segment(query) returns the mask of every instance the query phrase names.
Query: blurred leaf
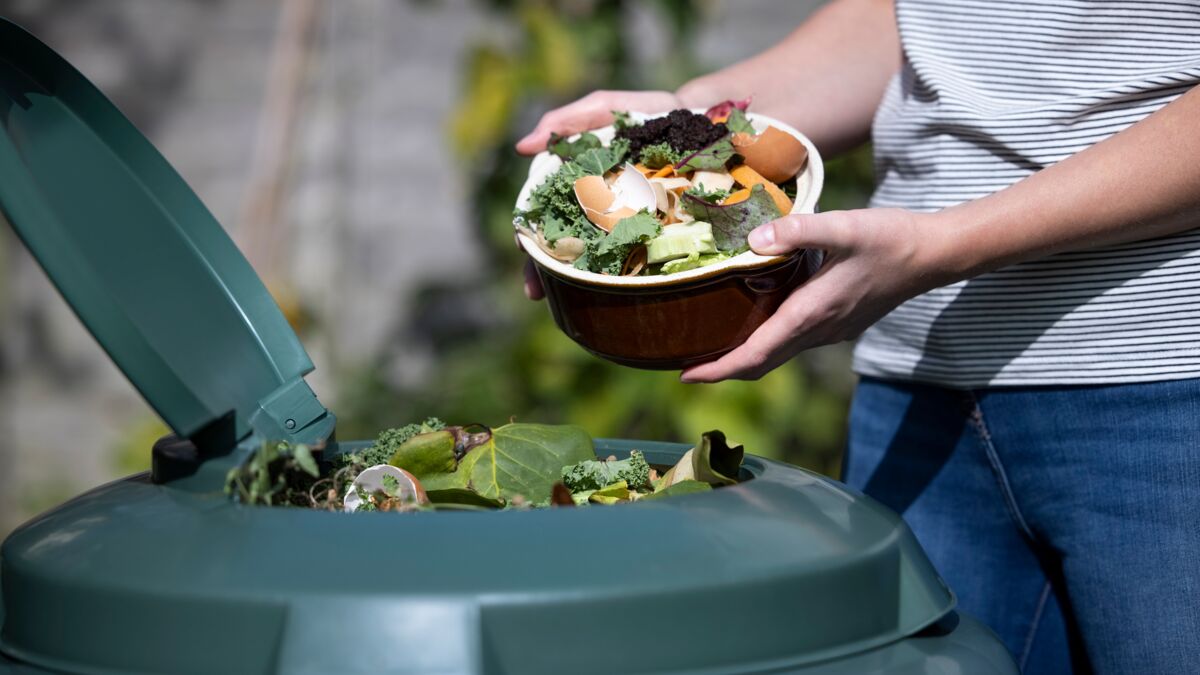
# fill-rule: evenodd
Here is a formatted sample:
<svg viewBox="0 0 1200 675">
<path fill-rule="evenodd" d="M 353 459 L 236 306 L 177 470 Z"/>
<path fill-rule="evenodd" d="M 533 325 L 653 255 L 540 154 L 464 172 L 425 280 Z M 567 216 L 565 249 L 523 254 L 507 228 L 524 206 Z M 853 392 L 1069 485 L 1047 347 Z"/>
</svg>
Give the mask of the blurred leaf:
<svg viewBox="0 0 1200 675">
<path fill-rule="evenodd" d="M 519 82 L 516 67 L 511 56 L 494 47 L 478 45 L 469 57 L 464 96 L 453 115 L 451 123 L 451 135 L 456 151 L 465 158 L 472 159 L 493 150 L 498 141 L 503 138 L 513 115 L 514 100 Z"/>
<path fill-rule="evenodd" d="M 527 8 L 520 13 L 528 39 L 529 52 L 526 66 L 530 81 L 555 95 L 567 95 L 580 86 L 585 70 L 585 65 L 570 29 L 557 15 L 544 5 Z"/>
<path fill-rule="evenodd" d="M 151 465 L 151 455 L 154 442 L 172 432 L 157 416 L 146 415 L 133 423 L 122 433 L 120 439 L 111 451 L 114 467 L 121 476 L 150 470 Z"/>
</svg>

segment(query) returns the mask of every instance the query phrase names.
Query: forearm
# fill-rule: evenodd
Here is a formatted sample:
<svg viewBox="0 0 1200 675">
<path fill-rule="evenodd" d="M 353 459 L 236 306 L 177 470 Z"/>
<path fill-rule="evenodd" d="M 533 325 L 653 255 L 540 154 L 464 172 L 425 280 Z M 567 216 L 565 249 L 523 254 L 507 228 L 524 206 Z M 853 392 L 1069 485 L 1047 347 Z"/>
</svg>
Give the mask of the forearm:
<svg viewBox="0 0 1200 675">
<path fill-rule="evenodd" d="M 937 255 L 949 281 L 967 278 L 1001 267 L 1062 252 L 1119 244 L 1162 236 L 1196 227 L 1200 220 L 1200 136 L 1194 132 L 1200 122 L 1200 88 L 1195 88 L 1169 105 L 1127 129 L 1086 150 L 990 196 L 947 209 L 933 217 L 943 226 L 933 230 L 945 233 L 944 246 L 938 246 Z"/>
<path fill-rule="evenodd" d="M 831 155 L 854 147 L 869 139 L 871 121 L 888 82 L 900 67 L 901 53 L 892 0 L 836 0 L 822 8 L 783 41 L 754 57 L 686 83 L 676 94 L 687 107 L 706 107 L 721 100 L 753 97 L 753 110 L 787 122 L 810 137 L 824 154 Z"/>
</svg>

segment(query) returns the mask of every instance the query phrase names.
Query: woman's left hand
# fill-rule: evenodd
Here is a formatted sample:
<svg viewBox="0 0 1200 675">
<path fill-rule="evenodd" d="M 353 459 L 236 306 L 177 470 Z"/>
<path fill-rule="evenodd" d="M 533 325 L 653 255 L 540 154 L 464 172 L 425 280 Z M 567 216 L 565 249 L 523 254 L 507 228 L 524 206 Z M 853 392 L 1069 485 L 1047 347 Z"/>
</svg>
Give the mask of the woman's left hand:
<svg viewBox="0 0 1200 675">
<path fill-rule="evenodd" d="M 716 382 L 728 379 L 757 379 L 804 350 L 854 338 L 905 300 L 955 280 L 952 272 L 945 268 L 940 251 L 946 249 L 947 233 L 937 214 L 920 214 L 898 209 L 867 209 L 808 215 L 789 215 L 755 229 L 748 239 L 754 252 L 765 255 L 782 255 L 801 249 L 820 249 L 826 253 L 819 272 L 790 295 L 771 318 L 762 324 L 741 346 L 717 360 L 684 370 L 680 378 L 685 382 Z"/>
</svg>

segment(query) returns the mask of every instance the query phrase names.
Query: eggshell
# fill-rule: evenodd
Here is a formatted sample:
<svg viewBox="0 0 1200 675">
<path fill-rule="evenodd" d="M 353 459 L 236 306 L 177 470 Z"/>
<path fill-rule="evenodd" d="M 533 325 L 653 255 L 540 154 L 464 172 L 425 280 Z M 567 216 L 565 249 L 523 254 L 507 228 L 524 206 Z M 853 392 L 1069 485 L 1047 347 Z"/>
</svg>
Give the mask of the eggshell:
<svg viewBox="0 0 1200 675">
<path fill-rule="evenodd" d="M 631 216 L 636 215 L 636 211 L 628 207 L 623 207 L 615 211 L 608 213 L 586 208 L 583 209 L 586 217 L 595 225 L 606 232 L 611 232 L 619 221 Z"/>
<path fill-rule="evenodd" d="M 807 160 L 807 150 L 801 142 L 791 135 L 774 127 L 769 127 L 755 137 L 745 133 L 734 134 L 732 141 L 736 150 L 745 160 L 745 164 L 772 182 L 779 183 L 787 180 L 798 174 Z"/>
<path fill-rule="evenodd" d="M 635 215 L 638 211 L 645 209 L 653 212 L 656 208 L 656 200 L 653 185 L 631 165 L 627 165 L 610 188 L 601 176 L 585 176 L 577 179 L 573 185 L 576 197 L 589 221 L 609 233 L 620 220 Z"/>
<path fill-rule="evenodd" d="M 719 172 L 699 170 L 694 173 L 689 184 L 696 187 L 703 186 L 704 189 L 710 192 L 718 190 L 723 190 L 727 191 L 732 189 L 734 182 L 733 177 L 724 172 Z"/>
<path fill-rule="evenodd" d="M 692 184 L 684 177 L 671 177 L 669 178 L 658 178 L 650 180 L 656 199 L 656 207 L 658 211 L 669 214 L 673 208 L 680 189 L 685 189 Z"/>
<path fill-rule="evenodd" d="M 401 488 L 401 496 L 412 501 L 417 504 L 425 504 L 429 503 L 428 497 L 425 490 L 419 481 L 409 472 L 394 466 L 384 464 L 374 466 L 364 470 L 357 476 L 348 488 L 343 500 L 343 507 L 345 512 L 353 512 L 362 506 L 362 500 L 357 492 L 359 488 L 369 494 L 384 490 L 383 477 L 389 475 L 395 477 L 399 481 Z"/>
<path fill-rule="evenodd" d="M 585 211 L 589 209 L 605 213 L 612 205 L 615 200 L 615 195 L 601 176 L 589 175 L 577 179 L 573 185 L 576 198 Z"/>
<path fill-rule="evenodd" d="M 614 202 L 608 207 L 608 211 L 614 211 L 622 207 L 630 207 L 636 212 L 644 209 L 653 212 L 656 202 L 655 194 L 650 181 L 631 164 L 626 164 L 623 171 L 613 184 L 612 191 L 615 196 Z"/>
<path fill-rule="evenodd" d="M 543 233 L 539 231 L 536 235 L 537 240 L 542 249 L 558 260 L 565 262 L 572 262 L 579 258 L 582 254 L 584 249 L 584 243 L 581 239 L 574 237 L 565 237 L 558 240 L 552 244 L 546 239 Z"/>
</svg>

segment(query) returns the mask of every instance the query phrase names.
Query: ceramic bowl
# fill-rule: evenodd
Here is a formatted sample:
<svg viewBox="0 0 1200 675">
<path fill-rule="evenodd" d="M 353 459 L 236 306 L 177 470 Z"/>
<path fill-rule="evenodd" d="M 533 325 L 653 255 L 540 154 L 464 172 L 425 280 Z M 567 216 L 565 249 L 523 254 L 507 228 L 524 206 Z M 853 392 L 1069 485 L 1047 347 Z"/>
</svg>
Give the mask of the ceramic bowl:
<svg viewBox="0 0 1200 675">
<path fill-rule="evenodd" d="M 761 256 L 748 251 L 721 263 L 668 275 L 636 276 L 610 276 L 577 269 L 548 255 L 527 233 L 517 229 L 518 244 L 532 257 L 544 289 L 549 308 L 560 330 L 595 355 L 628 366 L 646 369 L 679 369 L 718 358 L 744 342 L 819 265 L 819 253 L 802 251 L 789 256 Z M 796 198 L 791 213 L 813 213 L 823 185 L 824 173 L 820 155 L 810 140 L 791 127 L 765 115 L 746 113 L 759 133 L 771 125 L 794 136 L 806 146 L 809 160 L 797 180 Z M 532 191 L 561 166 L 561 159 L 544 151 L 534 158 L 528 178 L 519 195 L 516 208 L 525 209 Z M 593 132 L 606 144 L 611 141 L 615 130 L 610 126 Z M 654 116 L 635 115 L 635 119 L 647 119 Z"/>
</svg>

